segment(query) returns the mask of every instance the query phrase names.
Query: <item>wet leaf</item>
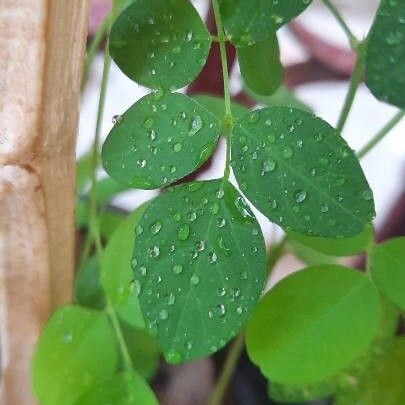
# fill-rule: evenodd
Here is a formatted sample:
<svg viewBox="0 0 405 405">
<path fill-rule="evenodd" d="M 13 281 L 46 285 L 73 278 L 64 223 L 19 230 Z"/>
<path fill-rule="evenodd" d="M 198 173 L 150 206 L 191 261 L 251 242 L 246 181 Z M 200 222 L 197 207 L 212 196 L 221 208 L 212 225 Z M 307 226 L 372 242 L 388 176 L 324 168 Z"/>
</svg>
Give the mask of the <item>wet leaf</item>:
<svg viewBox="0 0 405 405">
<path fill-rule="evenodd" d="M 209 95 L 201 94 L 193 95 L 192 98 L 202 105 L 220 120 L 222 120 L 225 116 L 225 106 L 223 98 Z M 233 117 L 237 118 L 247 113 L 249 110 L 248 108 L 236 102 L 231 102 L 231 108 Z"/>
<path fill-rule="evenodd" d="M 383 294 L 401 309 L 405 311 L 405 237 L 397 237 L 389 240 L 372 248 L 369 259 L 371 272 L 372 277 L 377 286 Z"/>
<path fill-rule="evenodd" d="M 102 156 L 104 167 L 108 174 L 121 183 L 132 187 L 144 189 L 155 189 L 173 182 L 192 172 L 202 165 L 214 151 L 219 135 L 219 120 L 202 105 L 183 94 L 173 93 L 174 94 L 158 95 L 154 94 L 146 96 L 136 103 L 122 115 L 111 131 L 103 147 Z"/>
<path fill-rule="evenodd" d="M 118 362 L 117 348 L 114 334 L 107 318 L 104 313 L 75 306 L 68 306 L 59 309 L 54 313 L 43 329 L 35 351 L 32 368 L 34 391 L 41 405 L 71 405 L 79 397 L 91 387 L 113 376 Z"/>
<path fill-rule="evenodd" d="M 376 98 L 401 108 L 405 108 L 405 79 L 404 81 L 405 49 L 404 45 L 405 37 L 405 2 L 398 0 L 382 0 L 368 38 L 368 42 L 366 58 L 366 67 L 365 78 L 366 84 Z"/>
<path fill-rule="evenodd" d="M 256 43 L 252 45 L 238 48 L 237 50 L 241 73 L 246 85 L 256 94 L 267 96 L 273 94 L 278 89 L 282 82 L 283 78 L 283 68 L 280 59 L 279 47 L 276 34 L 273 34 L 269 39 Z"/>
<path fill-rule="evenodd" d="M 140 309 L 138 300 L 134 291 L 133 276 L 131 268 L 131 262 L 134 242 L 136 235 L 134 230 L 146 210 L 148 202 L 139 207 L 125 219 L 113 234 L 104 251 L 102 266 L 101 281 L 110 302 L 118 311 L 120 316 L 132 325 L 136 326 L 140 328 L 144 327 L 144 321 Z"/>
<path fill-rule="evenodd" d="M 295 231 L 306 235 L 333 238 L 350 237 L 359 234 L 374 216 L 374 208 L 373 195 L 354 152 L 333 128 L 324 121 L 305 111 L 284 107 L 274 107 L 254 111 L 242 117 L 235 123 L 232 140 L 232 167 L 241 190 L 257 208 L 273 222 L 277 223 L 287 231 Z"/>
<path fill-rule="evenodd" d="M 267 293 L 260 302 L 248 324 L 247 333 L 247 345 L 248 353 L 253 362 L 259 366 L 263 374 L 273 381 L 288 384 L 309 384 L 334 375 L 348 367 L 353 360 L 366 351 L 377 331 L 380 309 L 378 293 L 372 282 L 365 276 L 354 270 L 335 265 L 325 265 L 306 268 L 285 278 Z"/>
<path fill-rule="evenodd" d="M 370 225 L 366 225 L 362 232 L 352 237 L 340 239 L 332 239 L 306 236 L 302 234 L 294 232 L 288 232 L 289 237 L 303 245 L 325 254 L 328 255 L 340 257 L 351 256 L 358 254 L 366 250 L 368 245 L 373 241 L 373 227 Z"/>
<path fill-rule="evenodd" d="M 153 392 L 142 377 L 133 372 L 123 372 L 100 384 L 94 387 L 90 390 L 77 401 L 76 400 L 75 405 L 99 405 L 103 404 L 124 405 L 158 405 L 158 402 Z"/>
<path fill-rule="evenodd" d="M 305 10 L 311 2 L 311 0 L 277 0 L 273 1 L 267 0 L 222 0 L 220 3 L 220 8 L 225 30 L 232 43 L 238 46 L 245 46 L 271 38 L 275 31 Z"/>
<path fill-rule="evenodd" d="M 112 57 L 122 71 L 130 78 L 142 85 L 156 89 L 174 90 L 189 84 L 200 72 L 206 61 L 211 44 L 211 39 L 208 31 L 197 12 L 188 0 L 139 0 L 126 8 L 113 25 L 110 37 L 110 52 Z"/>
<path fill-rule="evenodd" d="M 139 235 L 136 240 L 133 264 L 141 308 L 150 333 L 154 335 L 167 360 L 172 363 L 176 363 L 206 356 L 224 346 L 239 330 L 246 321 L 261 294 L 265 278 L 265 246 L 258 223 L 244 200 L 227 180 L 220 179 L 210 181 L 194 182 L 170 189 L 152 202 L 135 230 Z"/>
</svg>

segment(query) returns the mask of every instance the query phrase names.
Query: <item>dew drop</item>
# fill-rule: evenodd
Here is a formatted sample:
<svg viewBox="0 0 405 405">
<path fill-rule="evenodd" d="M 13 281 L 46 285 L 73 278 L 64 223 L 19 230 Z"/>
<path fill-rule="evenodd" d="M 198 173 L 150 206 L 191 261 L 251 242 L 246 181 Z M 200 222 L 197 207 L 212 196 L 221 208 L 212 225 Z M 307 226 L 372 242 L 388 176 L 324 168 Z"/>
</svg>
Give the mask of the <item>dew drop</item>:
<svg viewBox="0 0 405 405">
<path fill-rule="evenodd" d="M 194 274 L 190 279 L 190 284 L 194 286 L 199 284 L 200 280 L 198 276 Z"/>
<path fill-rule="evenodd" d="M 155 235 L 159 233 L 162 228 L 162 225 L 160 221 L 157 221 L 151 225 L 150 228 L 152 234 Z"/>
<path fill-rule="evenodd" d="M 176 143 L 173 146 L 173 151 L 175 152 L 179 152 L 181 151 L 183 147 L 182 143 L 178 143 L 180 142 Z"/>
<path fill-rule="evenodd" d="M 182 241 L 184 241 L 188 239 L 190 232 L 190 226 L 187 224 L 183 224 L 179 227 L 178 232 L 178 239 Z"/>
<path fill-rule="evenodd" d="M 178 352 L 172 349 L 165 354 L 165 358 L 168 363 L 175 364 L 179 363 L 181 360 L 181 354 Z"/>
<path fill-rule="evenodd" d="M 305 200 L 307 195 L 306 191 L 302 190 L 296 192 L 295 196 L 295 200 L 297 203 L 301 203 Z"/>
<path fill-rule="evenodd" d="M 178 264 L 176 265 L 174 265 L 173 268 L 173 272 L 174 274 L 178 274 L 182 273 L 183 269 L 183 266 Z"/>
</svg>

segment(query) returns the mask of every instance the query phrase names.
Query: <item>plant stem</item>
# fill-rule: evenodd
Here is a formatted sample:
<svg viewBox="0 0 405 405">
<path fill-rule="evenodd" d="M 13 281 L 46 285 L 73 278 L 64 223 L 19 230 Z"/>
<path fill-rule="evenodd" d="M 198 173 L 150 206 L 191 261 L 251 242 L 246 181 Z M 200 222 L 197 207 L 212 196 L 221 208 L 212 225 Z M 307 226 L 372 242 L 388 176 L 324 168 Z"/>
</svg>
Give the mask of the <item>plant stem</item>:
<svg viewBox="0 0 405 405">
<path fill-rule="evenodd" d="M 100 231 L 98 216 L 97 192 L 96 188 L 97 184 L 97 170 L 99 159 L 99 147 L 101 130 L 104 113 L 107 87 L 108 80 L 111 64 L 111 59 L 108 50 L 108 40 L 107 42 L 104 57 L 103 72 L 101 82 L 95 134 L 92 149 L 91 184 L 89 199 L 90 235 L 94 242 L 96 248 L 96 252 L 100 266 L 102 262 L 103 250 Z M 115 311 L 108 299 L 107 305 L 105 310 L 110 319 L 117 338 L 119 347 L 126 370 L 133 370 L 133 366 L 125 340 Z M 107 30 L 108 33 L 111 25 L 111 20 Z"/>
<path fill-rule="evenodd" d="M 230 173 L 231 138 L 232 132 L 233 121 L 231 107 L 230 87 L 226 46 L 226 40 L 222 23 L 218 2 L 218 0 L 212 0 L 212 3 L 217 30 L 217 37 L 219 44 L 221 60 L 223 78 L 224 96 L 225 108 L 224 127 L 227 140 L 226 151 L 226 163 L 224 173 L 224 178 L 229 179 Z"/>
<path fill-rule="evenodd" d="M 127 371 L 133 371 L 134 369 L 131 357 L 130 356 L 127 345 L 124 338 L 120 324 L 115 311 L 110 302 L 107 302 L 106 311 L 110 319 L 116 335 L 117 337 L 118 343 L 123 361 L 124 362 L 124 366 Z"/>
<path fill-rule="evenodd" d="M 394 115 L 370 140 L 357 154 L 357 156 L 360 160 L 362 158 L 382 140 L 402 119 L 405 115 L 405 111 L 400 111 Z"/>
<path fill-rule="evenodd" d="M 323 0 L 323 2 L 327 8 L 328 8 L 335 18 L 348 38 L 350 45 L 352 49 L 356 49 L 356 47 L 359 41 L 350 29 L 344 20 L 342 16 L 338 10 L 330 0 Z"/>
<path fill-rule="evenodd" d="M 209 403 L 209 405 L 220 405 L 228 386 L 231 380 L 241 354 L 244 348 L 244 342 L 245 336 L 244 331 L 241 331 L 232 343 L 227 355 L 225 362 L 218 379 L 214 387 Z M 283 254 L 285 245 L 288 239 L 286 234 L 270 251 L 268 255 L 267 268 L 267 273 L 269 277 L 276 264 Z"/>
<path fill-rule="evenodd" d="M 210 405 L 220 405 L 238 362 L 240 356 L 244 348 L 244 340 L 245 336 L 242 331 L 235 339 L 232 343 L 228 353 L 223 367 L 220 375 L 215 386 L 209 402 Z"/>
<path fill-rule="evenodd" d="M 100 46 L 102 41 L 107 33 L 109 27 L 111 23 L 112 13 L 109 13 L 103 20 L 98 28 L 88 49 L 85 60 L 81 86 L 82 91 L 87 82 L 90 67 L 98 50 Z"/>
<path fill-rule="evenodd" d="M 358 46 L 356 51 L 357 55 L 356 61 L 351 78 L 349 87 L 342 110 L 339 117 L 336 129 L 340 133 L 341 133 L 345 125 L 354 101 L 356 93 L 360 84 L 362 78 L 364 65 L 364 56 L 365 42 L 361 42 Z"/>
</svg>

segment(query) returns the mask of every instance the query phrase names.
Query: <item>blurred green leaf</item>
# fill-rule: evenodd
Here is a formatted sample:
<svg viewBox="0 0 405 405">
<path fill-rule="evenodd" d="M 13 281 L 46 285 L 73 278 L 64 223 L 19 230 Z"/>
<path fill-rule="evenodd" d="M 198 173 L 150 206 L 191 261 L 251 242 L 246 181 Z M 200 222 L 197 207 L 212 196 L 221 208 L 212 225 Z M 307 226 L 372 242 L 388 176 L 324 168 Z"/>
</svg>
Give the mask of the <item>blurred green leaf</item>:
<svg viewBox="0 0 405 405">
<path fill-rule="evenodd" d="M 99 384 L 91 389 L 78 400 L 74 405 L 130 405 L 158 405 L 158 402 L 153 392 L 141 376 L 133 372 L 123 372 Z"/>
<path fill-rule="evenodd" d="M 248 324 L 246 341 L 248 353 L 253 362 L 259 366 L 263 374 L 273 381 L 293 385 L 310 384 L 331 376 L 347 368 L 353 360 L 366 351 L 376 334 L 380 311 L 379 297 L 376 289 L 368 278 L 355 270 L 336 265 L 312 266 L 285 278 L 269 291 L 259 303 Z"/>
<path fill-rule="evenodd" d="M 100 312 L 75 306 L 67 306 L 57 310 L 46 324 L 41 334 L 34 354 L 32 367 L 34 391 L 41 405 L 71 405 L 85 392 L 91 387 L 113 376 L 118 363 L 118 357 L 115 337 L 105 314 Z"/>
<path fill-rule="evenodd" d="M 249 46 L 239 47 L 237 50 L 241 73 L 246 84 L 254 93 L 265 96 L 272 95 L 281 85 L 283 78 L 283 68 L 280 59 L 280 55 L 278 41 L 275 33 L 268 39 Z"/>
<path fill-rule="evenodd" d="M 405 311 L 405 237 L 397 237 L 389 240 L 372 248 L 369 259 L 372 279 L 383 294 L 401 309 Z"/>
</svg>

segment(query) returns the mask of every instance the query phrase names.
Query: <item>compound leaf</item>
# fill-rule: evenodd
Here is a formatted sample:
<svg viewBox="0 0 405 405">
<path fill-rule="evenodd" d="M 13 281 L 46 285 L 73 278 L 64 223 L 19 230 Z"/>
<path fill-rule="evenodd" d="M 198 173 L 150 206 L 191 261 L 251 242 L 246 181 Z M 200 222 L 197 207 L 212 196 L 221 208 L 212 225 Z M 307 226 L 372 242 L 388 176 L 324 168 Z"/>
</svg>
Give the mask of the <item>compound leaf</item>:
<svg viewBox="0 0 405 405">
<path fill-rule="evenodd" d="M 383 294 L 401 309 L 405 311 L 405 237 L 397 237 L 389 240 L 372 248 L 369 259 L 372 277 L 377 286 Z"/>
<path fill-rule="evenodd" d="M 365 80 L 366 84 L 376 98 L 401 108 L 405 108 L 405 83 L 404 76 L 405 54 L 404 39 L 405 41 L 405 2 L 401 1 L 382 0 L 374 22 L 369 35 L 368 40 L 366 59 Z"/>
<path fill-rule="evenodd" d="M 258 365 L 265 376 L 276 382 L 296 385 L 312 383 L 331 376 L 341 371 L 366 350 L 377 331 L 380 309 L 378 293 L 370 279 L 355 270 L 335 265 L 325 265 L 306 268 L 285 278 L 267 293 L 260 302 L 248 324 L 247 333 L 247 347 L 249 355 L 253 362 Z"/>
<path fill-rule="evenodd" d="M 225 30 L 231 42 L 237 46 L 245 46 L 271 38 L 275 31 L 305 10 L 311 2 L 311 0 L 282 0 L 278 1 L 264 0 L 222 0 L 220 3 L 220 8 Z"/>
<path fill-rule="evenodd" d="M 238 48 L 237 50 L 240 68 L 242 76 L 247 86 L 255 93 L 263 96 L 267 96 L 273 94 L 278 89 L 282 82 L 283 76 L 283 68 L 280 59 L 279 47 L 276 34 L 273 34 L 269 39 L 256 43 L 252 45 Z"/>
<path fill-rule="evenodd" d="M 35 394 L 42 405 L 70 405 L 93 385 L 100 383 L 114 374 L 118 361 L 117 347 L 115 337 L 108 320 L 104 313 L 75 306 L 68 306 L 59 309 L 55 312 L 45 326 L 38 342 L 33 360 L 33 382 Z"/>
<path fill-rule="evenodd" d="M 293 231 L 312 236 L 331 238 L 340 238 L 353 236 L 359 234 L 374 216 L 374 207 L 373 196 L 356 156 L 343 139 L 329 124 L 309 113 L 298 109 L 283 107 L 272 107 L 251 112 L 238 120 L 234 127 L 232 139 L 232 166 L 240 188 L 253 204 L 272 221 L 283 227 L 287 231 Z"/>
<path fill-rule="evenodd" d="M 81 397 L 74 405 L 98 405 L 103 404 L 126 405 L 158 405 L 158 402 L 153 392 L 144 379 L 134 372 L 123 372 L 100 384 L 94 387 Z"/>
<path fill-rule="evenodd" d="M 133 263 L 141 307 L 150 333 L 154 335 L 167 360 L 173 363 L 190 360 L 208 355 L 221 347 L 238 332 L 248 317 L 261 294 L 265 278 L 265 247 L 259 225 L 243 198 L 227 180 L 219 179 L 210 181 L 195 182 L 175 187 L 156 198 L 149 206 L 136 229 L 138 236 L 136 240 Z"/>
<path fill-rule="evenodd" d="M 103 145 L 102 156 L 104 167 L 108 174 L 119 182 L 136 188 L 147 189 L 155 189 L 173 182 L 185 176 L 201 166 L 214 151 L 219 135 L 219 120 L 203 106 L 196 101 L 182 94 L 174 93 L 165 95 L 157 94 L 147 95 L 137 102 L 119 118 Z"/>
<path fill-rule="evenodd" d="M 211 44 L 210 34 L 197 12 L 188 0 L 138 0 L 127 7 L 117 19 L 112 28 L 110 36 L 110 54 L 119 67 L 128 77 L 142 85 L 155 89 L 174 90 L 189 84 L 200 72 L 206 61 Z"/>
</svg>

